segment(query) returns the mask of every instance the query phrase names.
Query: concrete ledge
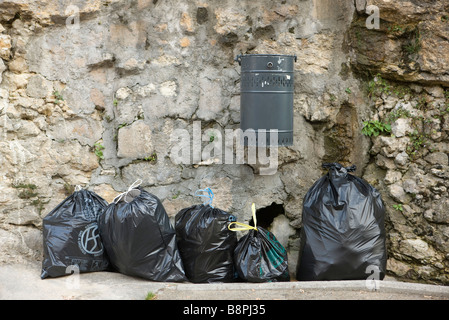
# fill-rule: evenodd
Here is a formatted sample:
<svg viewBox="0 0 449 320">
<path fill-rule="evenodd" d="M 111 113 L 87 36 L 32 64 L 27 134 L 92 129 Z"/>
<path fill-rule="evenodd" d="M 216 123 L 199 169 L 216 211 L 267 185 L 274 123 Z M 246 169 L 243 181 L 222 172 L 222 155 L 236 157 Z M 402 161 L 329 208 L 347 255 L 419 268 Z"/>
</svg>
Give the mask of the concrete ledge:
<svg viewBox="0 0 449 320">
<path fill-rule="evenodd" d="M 298 281 L 267 283 L 222 283 L 206 284 L 154 282 L 113 272 L 101 272 L 81 274 L 58 278 L 40 279 L 41 264 L 30 264 L 28 265 L 0 265 L 0 299 L 5 300 L 73 300 L 144 300 L 150 292 L 157 300 L 308 300 L 341 300 L 345 299 L 364 300 L 392 300 L 396 299 L 413 300 L 449 300 L 449 286 L 401 282 L 390 279 L 368 283 L 364 280 L 350 281 L 330 281 L 302 282 Z"/>
<path fill-rule="evenodd" d="M 352 280 L 350 281 L 343 280 L 339 281 L 296 281 L 284 282 L 262 283 L 228 283 L 206 284 L 192 284 L 194 283 L 173 284 L 170 288 L 174 290 L 186 291 L 193 290 L 200 291 L 211 290 L 212 287 L 218 290 L 249 290 L 253 289 L 262 290 L 298 290 L 302 289 L 315 290 L 360 290 L 398 292 L 404 291 L 422 293 L 436 293 L 449 296 L 449 286 L 448 286 L 403 282 L 395 280 L 388 280 L 369 282 L 362 280 Z"/>
<path fill-rule="evenodd" d="M 159 298 L 164 299 L 183 299 L 195 296 L 195 300 L 201 297 L 213 299 L 225 299 L 229 298 L 242 299 L 253 296 L 257 298 L 265 299 L 270 297 L 274 299 L 282 298 L 287 299 L 328 299 L 334 297 L 334 299 L 366 299 L 370 297 L 373 299 L 424 299 L 428 298 L 435 299 L 449 299 L 449 287 L 436 285 L 403 282 L 392 280 L 388 280 L 369 282 L 362 280 L 354 281 L 317 281 L 303 282 L 297 281 L 270 283 L 231 283 L 209 284 L 175 284 L 162 289 L 159 293 Z M 221 291 L 221 295 L 212 293 Z M 357 296 L 363 293 L 363 297 Z"/>
</svg>

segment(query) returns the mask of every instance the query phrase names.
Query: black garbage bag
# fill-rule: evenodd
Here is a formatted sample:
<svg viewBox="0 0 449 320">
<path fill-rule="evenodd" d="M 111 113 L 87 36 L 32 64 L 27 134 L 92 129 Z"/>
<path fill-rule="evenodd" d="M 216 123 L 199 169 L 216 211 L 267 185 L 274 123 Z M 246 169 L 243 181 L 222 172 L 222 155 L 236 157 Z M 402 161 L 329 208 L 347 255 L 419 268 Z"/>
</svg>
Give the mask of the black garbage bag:
<svg viewBox="0 0 449 320">
<path fill-rule="evenodd" d="M 165 282 L 174 282 L 187 281 L 176 241 L 175 231 L 161 202 L 156 196 L 139 187 L 141 181 L 137 180 L 126 192 L 121 194 L 105 209 L 104 214 L 99 218 L 100 233 L 111 264 L 119 272 L 127 275 L 141 277 L 149 280 Z"/>
<path fill-rule="evenodd" d="M 386 234 L 384 225 L 385 209 L 379 192 L 364 180 L 348 173 L 356 170 L 354 166 L 346 168 L 338 163 L 329 163 L 322 166 L 329 169 L 328 173 L 317 181 L 309 190 L 305 196 L 303 204 L 301 237 L 296 279 L 301 280 L 362 280 L 374 273 L 378 280 L 382 280 L 385 274 L 387 257 L 385 244 Z"/>
<path fill-rule="evenodd" d="M 175 218 L 175 228 L 180 252 L 184 266 L 186 275 L 189 281 L 195 283 L 231 282 L 235 279 L 233 256 L 234 250 L 237 243 L 237 234 L 228 229 L 229 222 L 236 221 L 236 217 L 227 212 L 212 206 L 213 193 L 210 187 L 196 192 L 208 192 L 207 196 L 209 200 L 202 204 L 189 207 L 179 211 Z M 200 193 L 195 195 L 203 196 Z"/>
<path fill-rule="evenodd" d="M 108 205 L 105 200 L 95 193 L 87 190 L 78 190 L 68 197 L 49 213 L 43 220 L 43 257 L 41 278 L 65 276 L 76 270 L 80 273 L 107 270 L 109 265 L 108 259 L 105 253 L 99 233 L 97 221 L 103 210 Z"/>
<path fill-rule="evenodd" d="M 253 203 L 252 208 L 254 226 L 246 225 L 241 223 L 235 222 L 239 227 L 230 226 L 230 230 L 239 231 L 249 230 L 248 233 L 240 238 L 234 252 L 234 262 L 239 278 L 249 282 L 266 282 L 289 281 L 290 277 L 288 267 L 288 258 L 286 249 L 278 242 L 274 234 L 257 225 L 255 210 L 255 206 Z"/>
</svg>

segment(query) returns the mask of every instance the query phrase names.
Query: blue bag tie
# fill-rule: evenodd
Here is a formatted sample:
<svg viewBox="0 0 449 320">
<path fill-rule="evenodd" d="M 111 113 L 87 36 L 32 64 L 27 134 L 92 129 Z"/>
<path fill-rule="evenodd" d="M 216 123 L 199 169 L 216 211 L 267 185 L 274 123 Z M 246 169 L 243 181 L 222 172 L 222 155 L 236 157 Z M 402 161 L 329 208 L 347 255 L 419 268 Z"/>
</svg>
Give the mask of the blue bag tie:
<svg viewBox="0 0 449 320">
<path fill-rule="evenodd" d="M 195 192 L 195 196 L 203 197 L 208 198 L 207 200 L 203 202 L 203 205 L 209 204 L 208 205 L 213 208 L 212 204 L 214 196 L 213 192 L 212 191 L 208 186 L 207 188 L 198 190 Z M 200 194 L 198 193 L 203 192 L 207 193 L 207 195 L 205 194 Z"/>
</svg>

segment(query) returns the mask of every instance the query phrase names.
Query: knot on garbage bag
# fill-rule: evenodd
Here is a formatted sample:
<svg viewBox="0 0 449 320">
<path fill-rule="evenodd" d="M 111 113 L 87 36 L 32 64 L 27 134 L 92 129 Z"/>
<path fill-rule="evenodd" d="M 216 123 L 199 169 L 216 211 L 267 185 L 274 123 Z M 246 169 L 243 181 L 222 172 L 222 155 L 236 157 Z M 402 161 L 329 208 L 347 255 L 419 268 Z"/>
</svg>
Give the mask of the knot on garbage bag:
<svg viewBox="0 0 449 320">
<path fill-rule="evenodd" d="M 129 202 L 127 197 L 130 192 L 136 189 L 141 185 L 142 181 L 141 179 L 138 179 L 129 187 L 127 191 L 120 194 L 113 199 L 113 202 L 116 204 L 123 199 L 127 204 Z"/>
<path fill-rule="evenodd" d="M 346 171 L 347 172 L 355 172 L 356 170 L 356 165 L 352 165 L 348 167 L 345 167 L 343 166 L 339 163 L 323 163 L 322 166 L 323 168 L 328 169 L 334 169 L 341 170 L 343 167 Z"/>
</svg>

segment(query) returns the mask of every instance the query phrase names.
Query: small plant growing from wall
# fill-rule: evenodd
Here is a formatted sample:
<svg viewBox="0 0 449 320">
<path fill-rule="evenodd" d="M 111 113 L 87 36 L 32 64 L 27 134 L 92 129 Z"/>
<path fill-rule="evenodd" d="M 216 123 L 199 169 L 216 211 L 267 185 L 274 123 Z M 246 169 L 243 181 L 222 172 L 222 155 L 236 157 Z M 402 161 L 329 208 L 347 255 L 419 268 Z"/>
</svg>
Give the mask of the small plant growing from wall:
<svg viewBox="0 0 449 320">
<path fill-rule="evenodd" d="M 368 96 L 371 98 L 377 96 L 379 96 L 384 93 L 387 94 L 391 94 L 391 88 L 387 81 L 380 76 L 380 74 L 377 74 L 372 80 L 368 82 Z"/>
<path fill-rule="evenodd" d="M 35 191 L 37 188 L 37 186 L 33 184 L 19 184 L 12 186 L 15 188 L 21 190 L 18 195 L 19 198 L 22 199 L 29 199 L 34 197 L 37 196 L 37 192 Z"/>
<path fill-rule="evenodd" d="M 409 155 L 413 157 L 416 156 L 417 152 L 425 146 L 427 141 L 428 136 L 425 134 L 416 130 L 413 131 L 413 132 L 409 134 L 410 140 L 410 144 L 408 145 L 406 150 Z"/>
<path fill-rule="evenodd" d="M 364 121 L 363 124 L 362 133 L 367 136 L 371 137 L 372 136 L 376 137 L 377 136 L 384 133 L 390 133 L 391 131 L 391 125 L 386 123 L 381 122 L 377 120 L 371 120 L 367 121 Z"/>
<path fill-rule="evenodd" d="M 99 142 L 98 142 L 94 144 L 94 152 L 95 154 L 98 158 L 100 160 L 104 159 L 103 150 L 106 148 Z"/>
<path fill-rule="evenodd" d="M 55 98 L 55 104 L 59 104 L 60 102 L 64 101 L 64 99 L 61 93 L 58 92 L 60 91 L 54 91 L 53 94 Z"/>
<path fill-rule="evenodd" d="M 143 160 L 148 162 L 155 163 L 156 163 L 157 159 L 157 155 L 156 152 L 153 152 L 152 154 L 144 158 Z"/>
<path fill-rule="evenodd" d="M 419 52 L 421 48 L 421 37 L 420 33 L 418 29 L 416 29 L 410 41 L 407 45 L 404 46 L 405 51 L 410 54 L 413 54 Z"/>
</svg>

